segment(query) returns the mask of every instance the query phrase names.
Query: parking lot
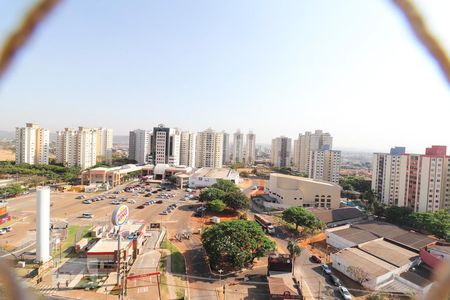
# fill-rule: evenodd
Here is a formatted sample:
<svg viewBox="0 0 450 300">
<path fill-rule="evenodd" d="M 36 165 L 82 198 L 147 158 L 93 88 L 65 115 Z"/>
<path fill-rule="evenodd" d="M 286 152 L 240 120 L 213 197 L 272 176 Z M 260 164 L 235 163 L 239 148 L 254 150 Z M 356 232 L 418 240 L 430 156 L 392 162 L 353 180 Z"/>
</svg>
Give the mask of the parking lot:
<svg viewBox="0 0 450 300">
<path fill-rule="evenodd" d="M 125 191 L 126 187 L 139 185 L 137 181 L 128 184 L 107 192 L 93 193 L 60 192 L 54 191 L 51 192 L 51 219 L 52 223 L 61 222 L 66 222 L 70 225 L 76 225 L 85 226 L 92 225 L 111 224 L 110 218 L 113 210 L 119 204 L 126 204 L 130 210 L 129 220 L 140 221 L 148 223 L 163 223 L 168 221 L 175 208 L 173 204 L 182 204 L 190 201 L 185 201 L 186 191 L 178 189 L 162 190 L 159 185 L 147 186 L 143 184 L 138 188 L 133 190 Z M 35 193 L 30 194 L 8 200 L 8 210 L 13 219 L 11 226 L 11 232 L 6 232 L 0 240 L 0 246 L 7 246 L 11 249 L 34 240 L 35 236 L 36 207 Z M 144 192 L 146 188 L 148 189 L 152 188 L 151 192 Z M 82 194 L 85 199 L 80 199 Z M 98 201 L 91 201 L 96 198 Z M 83 213 L 88 213 L 84 217 Z M 167 208 L 172 205 L 171 209 Z"/>
</svg>

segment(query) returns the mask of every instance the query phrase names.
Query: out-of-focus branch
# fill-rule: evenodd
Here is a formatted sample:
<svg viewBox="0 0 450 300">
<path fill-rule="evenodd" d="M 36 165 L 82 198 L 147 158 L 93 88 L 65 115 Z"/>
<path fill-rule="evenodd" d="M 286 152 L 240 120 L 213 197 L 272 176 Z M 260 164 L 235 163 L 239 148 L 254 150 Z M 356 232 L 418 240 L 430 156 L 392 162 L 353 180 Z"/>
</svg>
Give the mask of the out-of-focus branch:
<svg viewBox="0 0 450 300">
<path fill-rule="evenodd" d="M 409 25 L 416 36 L 419 40 L 426 48 L 431 55 L 438 63 L 442 72 L 446 78 L 449 85 L 450 85 L 450 60 L 447 53 L 436 37 L 432 33 L 429 29 L 424 19 L 414 4 L 411 0 L 391 0 L 402 12 L 406 18 Z"/>
<path fill-rule="evenodd" d="M 6 41 L 0 52 L 0 80 L 6 72 L 14 57 L 18 52 L 30 38 L 35 30 L 48 14 L 61 0 L 39 0 L 26 14 L 17 30 L 12 33 Z"/>
</svg>

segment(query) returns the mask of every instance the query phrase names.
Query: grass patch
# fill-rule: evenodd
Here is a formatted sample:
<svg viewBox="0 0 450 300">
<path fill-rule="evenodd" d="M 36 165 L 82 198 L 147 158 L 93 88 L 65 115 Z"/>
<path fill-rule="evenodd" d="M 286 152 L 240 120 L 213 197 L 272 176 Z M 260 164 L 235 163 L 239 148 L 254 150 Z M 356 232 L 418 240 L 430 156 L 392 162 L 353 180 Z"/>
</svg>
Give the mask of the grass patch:
<svg viewBox="0 0 450 300">
<path fill-rule="evenodd" d="M 77 289 L 83 289 L 88 287 L 91 289 L 96 289 L 100 287 L 104 283 L 107 278 L 106 276 L 101 276 L 91 275 L 87 275 L 89 276 L 84 276 L 75 287 Z"/>
<path fill-rule="evenodd" d="M 16 221 L 17 220 L 10 218 L 12 219 L 0 225 L 0 228 L 4 228 L 9 226 L 15 223 Z"/>
<path fill-rule="evenodd" d="M 163 249 L 167 249 L 170 251 L 171 265 L 171 272 L 177 274 L 184 274 L 185 272 L 185 261 L 183 256 L 180 252 L 171 242 L 166 239 L 165 238 L 161 244 L 161 248 Z"/>
<path fill-rule="evenodd" d="M 76 242 L 77 234 L 80 230 L 80 226 L 78 225 L 70 225 L 67 229 L 67 235 L 65 239 L 61 242 L 61 251 L 62 257 L 66 257 L 71 254 L 71 253 Z M 81 238 L 85 237 L 89 239 L 88 234 L 91 227 L 92 226 L 86 226 L 82 228 Z M 59 249 L 57 249 L 57 250 L 53 252 L 53 256 L 58 255 L 59 255 Z"/>
</svg>

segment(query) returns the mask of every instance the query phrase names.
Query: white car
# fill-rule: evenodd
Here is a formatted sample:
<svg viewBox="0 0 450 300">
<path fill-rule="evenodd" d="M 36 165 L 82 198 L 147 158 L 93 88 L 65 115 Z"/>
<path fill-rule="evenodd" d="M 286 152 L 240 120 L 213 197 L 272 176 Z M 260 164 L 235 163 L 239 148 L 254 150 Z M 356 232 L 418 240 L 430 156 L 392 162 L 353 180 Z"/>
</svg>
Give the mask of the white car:
<svg viewBox="0 0 450 300">
<path fill-rule="evenodd" d="M 83 218 L 92 218 L 95 216 L 93 214 L 88 212 L 84 212 L 82 215 Z"/>
<path fill-rule="evenodd" d="M 131 199 L 127 201 L 129 202 L 127 203 L 134 204 L 137 202 L 135 200 Z"/>
<path fill-rule="evenodd" d="M 115 200 L 110 203 L 114 205 L 118 205 L 122 202 Z"/>
<path fill-rule="evenodd" d="M 347 300 L 351 300 L 352 298 L 351 294 L 349 292 L 345 287 L 341 286 L 338 289 L 339 292 L 343 298 L 343 299 Z"/>
</svg>

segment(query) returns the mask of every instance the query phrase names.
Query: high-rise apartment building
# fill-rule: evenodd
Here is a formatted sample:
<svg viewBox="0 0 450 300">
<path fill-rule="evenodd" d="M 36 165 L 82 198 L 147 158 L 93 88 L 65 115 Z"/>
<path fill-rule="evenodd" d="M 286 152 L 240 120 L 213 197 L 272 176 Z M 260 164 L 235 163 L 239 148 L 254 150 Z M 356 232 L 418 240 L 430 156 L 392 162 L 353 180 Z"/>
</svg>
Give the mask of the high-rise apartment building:
<svg viewBox="0 0 450 300">
<path fill-rule="evenodd" d="M 230 135 L 224 131 L 222 132 L 223 134 L 223 164 L 228 164 L 231 162 L 230 151 L 230 139 L 229 141 Z"/>
<path fill-rule="evenodd" d="M 446 146 L 434 146 L 426 149 L 425 154 L 406 154 L 403 147 L 392 148 L 390 153 L 375 153 L 373 160 L 372 189 L 377 193 L 377 197 L 385 204 L 410 208 L 417 212 L 423 212 L 436 211 L 440 209 L 450 210 L 450 156 L 446 156 Z"/>
<path fill-rule="evenodd" d="M 133 131 L 130 131 L 129 136 L 129 153 L 128 158 L 137 162 L 137 164 L 143 165 L 148 163 L 149 158 L 151 138 L 151 133 L 147 130 L 137 129 Z"/>
<path fill-rule="evenodd" d="M 272 140 L 271 157 L 271 162 L 275 167 L 282 168 L 287 168 L 291 166 L 291 139 L 286 137 L 281 136 L 283 137 L 279 137 Z"/>
<path fill-rule="evenodd" d="M 26 123 L 26 127 L 16 127 L 16 164 L 24 163 L 33 164 L 48 164 L 49 156 L 49 130 L 41 128 L 40 129 L 38 125 L 30 123 Z"/>
<path fill-rule="evenodd" d="M 233 137 L 232 156 L 232 162 L 235 163 L 244 163 L 245 156 L 244 155 L 244 134 L 239 130 L 238 130 L 234 133 Z"/>
<path fill-rule="evenodd" d="M 223 160 L 223 139 L 224 135 L 220 132 L 216 132 L 210 128 L 206 130 L 198 133 L 196 143 L 196 159 L 195 163 L 198 168 L 202 167 L 221 168 Z"/>
<path fill-rule="evenodd" d="M 250 132 L 246 135 L 245 152 L 244 150 L 245 156 L 245 164 L 249 165 L 253 165 L 255 163 L 256 157 L 256 136 L 254 133 Z"/>
<path fill-rule="evenodd" d="M 306 132 L 303 134 L 299 134 L 298 139 L 294 141 L 294 166 L 296 170 L 303 173 L 308 174 L 310 167 L 309 165 L 310 161 L 310 156 L 312 155 L 312 151 L 321 150 L 332 150 L 332 142 L 333 138 L 329 133 L 325 133 L 321 130 L 315 130 L 314 134 L 310 132 Z"/>
<path fill-rule="evenodd" d="M 180 148 L 181 134 L 179 129 L 173 128 L 168 128 L 161 124 L 159 126 L 154 128 L 153 131 L 151 146 L 151 160 L 154 165 L 159 164 L 179 165 L 180 153 Z"/>
<path fill-rule="evenodd" d="M 339 182 L 339 174 L 341 162 L 341 151 L 329 150 L 315 150 L 310 152 L 308 167 L 309 165 L 308 174 L 309 178 L 317 179 L 332 182 L 338 184 Z"/>
<path fill-rule="evenodd" d="M 86 169 L 94 166 L 97 162 L 97 155 L 98 151 L 97 147 L 98 133 L 98 128 L 88 128 L 80 127 L 77 129 L 73 129 L 67 128 L 63 131 L 57 131 L 57 147 L 56 151 L 57 155 L 57 163 L 61 163 L 69 167 L 79 166 L 82 169 Z"/>
<path fill-rule="evenodd" d="M 180 165 L 188 166 L 191 167 L 195 167 L 196 149 L 196 144 L 197 134 L 195 133 L 190 132 L 186 131 L 182 131 L 180 137 Z"/>
<path fill-rule="evenodd" d="M 112 162 L 112 157 L 113 135 L 113 130 L 109 128 L 96 128 L 97 134 L 97 139 L 96 143 L 97 151 L 96 149 L 97 160 L 98 162 L 102 162 L 107 164 L 111 164 Z"/>
</svg>

